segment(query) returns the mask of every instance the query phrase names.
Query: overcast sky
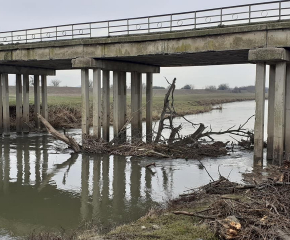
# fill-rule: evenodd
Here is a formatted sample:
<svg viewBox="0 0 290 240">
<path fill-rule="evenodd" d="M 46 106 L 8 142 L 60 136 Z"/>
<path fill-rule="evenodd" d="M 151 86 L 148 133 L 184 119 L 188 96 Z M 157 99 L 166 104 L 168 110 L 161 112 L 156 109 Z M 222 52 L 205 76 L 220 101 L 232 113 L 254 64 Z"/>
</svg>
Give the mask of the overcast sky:
<svg viewBox="0 0 290 240">
<path fill-rule="evenodd" d="M 245 0 L 202 0 L 148 0 L 144 1 L 136 0 L 58 0 L 17 0 L 5 1 L 1 1 L 0 16 L 0 32 L 14 30 L 49 26 L 82 22 L 90 22 L 104 20 L 145 16 L 159 14 L 199 10 L 211 8 L 253 3 L 255 1 Z M 160 85 L 167 86 L 164 77 L 171 79 L 177 77 L 177 86 L 181 87 L 186 84 L 193 84 L 197 88 L 202 88 L 208 85 L 217 85 L 221 83 L 228 83 L 232 87 L 238 86 L 253 85 L 255 78 L 255 70 L 254 65 L 234 65 L 220 66 L 169 68 L 161 68 L 161 74 L 154 75 L 154 85 Z M 61 85 L 66 86 L 80 86 L 80 70 L 73 70 L 71 71 L 57 71 L 57 74 L 54 78 L 61 80 Z"/>
</svg>

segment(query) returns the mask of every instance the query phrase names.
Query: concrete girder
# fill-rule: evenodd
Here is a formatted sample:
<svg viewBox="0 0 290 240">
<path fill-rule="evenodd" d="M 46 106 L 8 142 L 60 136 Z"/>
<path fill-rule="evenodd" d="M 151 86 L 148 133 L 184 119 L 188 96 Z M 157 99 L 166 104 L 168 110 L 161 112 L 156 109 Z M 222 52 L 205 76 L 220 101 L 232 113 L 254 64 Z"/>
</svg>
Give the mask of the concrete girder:
<svg viewBox="0 0 290 240">
<path fill-rule="evenodd" d="M 54 76 L 56 75 L 56 71 L 52 69 L 37 68 L 31 67 L 14 66 L 8 65 L 0 65 L 0 73 L 17 74 L 21 74 L 38 75 L 45 75 Z"/>
<path fill-rule="evenodd" d="M 91 58 L 77 58 L 72 60 L 72 67 L 75 68 L 86 68 L 90 69 L 91 68 L 95 68 L 104 70 L 117 71 L 129 72 L 150 73 L 160 73 L 160 67 L 156 66 L 149 65 L 136 63 L 118 61 L 106 60 L 99 60 Z"/>
<path fill-rule="evenodd" d="M 276 48 L 270 47 L 272 48 L 261 48 L 253 50 L 250 50 L 249 53 L 248 58 L 249 62 L 258 63 L 262 63 L 266 62 L 268 64 L 274 64 L 278 62 L 289 62 L 290 60 L 290 52 L 287 50 L 283 48 Z"/>
</svg>

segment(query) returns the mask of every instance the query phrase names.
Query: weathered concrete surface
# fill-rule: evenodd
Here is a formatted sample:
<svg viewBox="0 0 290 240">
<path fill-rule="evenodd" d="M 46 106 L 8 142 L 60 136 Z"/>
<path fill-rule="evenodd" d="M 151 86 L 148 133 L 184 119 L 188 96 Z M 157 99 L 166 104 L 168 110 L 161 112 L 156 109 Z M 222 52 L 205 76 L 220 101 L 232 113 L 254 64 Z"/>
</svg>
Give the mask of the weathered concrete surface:
<svg viewBox="0 0 290 240">
<path fill-rule="evenodd" d="M 109 141 L 109 136 L 110 136 L 109 132 L 110 122 L 110 88 L 109 71 L 107 70 L 103 70 L 103 79 L 102 95 L 103 107 L 103 111 L 102 128 L 103 132 L 102 136 L 105 141 Z"/>
<path fill-rule="evenodd" d="M 10 134 L 10 121 L 9 104 L 9 89 L 8 74 L 2 74 L 1 77 L 2 77 L 2 81 L 3 87 L 2 86 L 3 106 L 3 130 L 4 136 L 9 136 Z"/>
<path fill-rule="evenodd" d="M 285 156 L 286 160 L 290 160 L 290 65 L 287 65 L 287 70 L 286 85 L 286 89 L 285 93 L 286 97 L 285 104 L 286 109 L 285 116 Z"/>
<path fill-rule="evenodd" d="M 102 38 L 80 39 L 21 44 L 6 45 L 0 46 L 0 64 L 18 65 L 57 69 L 72 69 L 71 60 L 75 58 L 83 58 L 112 59 L 116 61 L 126 61 L 164 67 L 177 66 L 187 66 L 210 65 L 229 64 L 248 63 L 248 51 L 252 49 L 268 47 L 290 47 L 290 20 L 282 22 L 275 22 L 259 23 L 235 26 L 225 26 L 221 28 L 214 28 L 172 32 L 135 35 Z"/>
<path fill-rule="evenodd" d="M 283 48 L 282 48 L 266 47 L 268 48 L 263 48 L 252 50 L 249 51 L 249 61 L 254 63 L 259 62 L 263 62 L 272 63 L 284 61 L 289 62 L 290 60 L 290 55 L 289 51 Z"/>
<path fill-rule="evenodd" d="M 81 96 L 82 100 L 82 134 L 89 134 L 89 74 L 88 69 L 82 69 L 81 72 L 81 86 L 82 92 Z"/>
<path fill-rule="evenodd" d="M 142 78 L 141 74 L 136 72 L 132 72 L 131 75 L 131 117 L 132 115 L 131 124 L 131 133 L 132 141 L 138 141 L 142 140 Z"/>
<path fill-rule="evenodd" d="M 16 77 L 16 131 L 17 133 L 21 133 L 22 131 L 22 76 L 19 74 L 17 74 Z"/>
<path fill-rule="evenodd" d="M 93 133 L 97 138 L 101 138 L 101 70 L 99 69 L 94 69 L 93 72 Z"/>
<path fill-rule="evenodd" d="M 268 133 L 267 142 L 267 159 L 272 160 L 273 158 L 273 152 L 274 130 L 274 111 L 275 91 L 275 75 L 276 65 L 272 65 L 270 66 L 269 77 L 269 81 L 268 100 L 268 120 L 267 135 Z"/>
<path fill-rule="evenodd" d="M 284 133 L 285 125 L 285 96 L 286 74 L 286 62 L 281 62 L 276 65 L 275 86 L 275 93 L 274 114 L 274 160 L 281 164 L 283 159 L 285 132 Z"/>
<path fill-rule="evenodd" d="M 146 142 L 148 143 L 152 142 L 152 115 L 153 97 L 153 74 L 151 73 L 147 73 L 146 76 Z"/>
<path fill-rule="evenodd" d="M 265 99 L 265 84 L 266 68 L 266 64 L 264 63 L 259 63 L 257 64 L 256 65 L 256 106 L 255 119 L 254 140 L 254 146 L 255 144 L 254 153 L 254 160 L 258 161 L 262 161 L 263 159 L 264 134 L 264 121 Z"/>
<path fill-rule="evenodd" d="M 32 67 L 11 66 L 7 65 L 0 65 L 0 71 L 1 73 L 16 74 L 23 74 L 36 75 L 47 74 L 45 75 L 55 76 L 56 74 L 55 70 L 51 69 L 38 68 Z"/>
<path fill-rule="evenodd" d="M 29 127 L 27 123 L 29 123 L 29 76 L 28 74 L 24 74 L 23 77 L 23 132 L 25 133 L 29 133 Z"/>
</svg>

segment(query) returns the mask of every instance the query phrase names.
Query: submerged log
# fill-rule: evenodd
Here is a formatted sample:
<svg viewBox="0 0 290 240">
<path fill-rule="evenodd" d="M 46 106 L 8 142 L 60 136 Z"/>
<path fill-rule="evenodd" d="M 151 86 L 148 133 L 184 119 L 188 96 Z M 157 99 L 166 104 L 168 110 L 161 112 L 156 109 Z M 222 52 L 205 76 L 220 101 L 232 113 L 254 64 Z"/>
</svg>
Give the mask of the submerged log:
<svg viewBox="0 0 290 240">
<path fill-rule="evenodd" d="M 39 114 L 37 116 L 46 128 L 49 133 L 53 135 L 53 137 L 59 140 L 64 142 L 77 153 L 81 152 L 81 148 L 79 144 L 75 141 L 75 139 L 67 135 L 59 133 L 59 132 L 54 129 L 48 121 Z"/>
</svg>

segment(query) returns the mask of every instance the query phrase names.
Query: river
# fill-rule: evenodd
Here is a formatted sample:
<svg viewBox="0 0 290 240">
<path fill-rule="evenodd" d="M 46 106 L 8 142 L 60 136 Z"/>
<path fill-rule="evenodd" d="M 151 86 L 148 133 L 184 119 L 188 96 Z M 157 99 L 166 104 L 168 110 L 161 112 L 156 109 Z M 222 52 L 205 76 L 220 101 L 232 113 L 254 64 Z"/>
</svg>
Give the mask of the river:
<svg viewBox="0 0 290 240">
<path fill-rule="evenodd" d="M 99 230 L 104 233 L 116 226 L 136 220 L 142 216 L 152 207 L 164 204 L 169 200 L 190 189 L 198 187 L 209 182 L 210 178 L 197 160 L 186 160 L 182 159 L 168 160 L 163 160 L 116 156 L 94 155 L 78 155 L 67 152 L 59 153 L 58 149 L 61 145 L 46 134 L 32 134 L 20 136 L 12 134 L 10 138 L 1 138 L 0 159 L 0 239 L 20 239 L 34 231 L 41 231 L 68 232 L 86 222 L 91 221 L 98 226 Z M 222 110 L 215 110 L 208 113 L 186 116 L 189 120 L 211 126 L 213 130 L 226 129 L 234 125 L 242 124 L 254 113 L 255 105 L 253 101 L 224 104 Z M 241 173 L 251 171 L 253 166 L 253 152 L 234 152 L 227 156 L 214 159 L 203 159 L 203 163 L 213 178 L 218 179 L 218 165 L 223 176 L 229 176 L 229 180 L 241 182 Z M 192 125 L 182 119 L 177 119 L 176 123 L 183 122 L 182 134 L 187 134 Z M 150 171 L 144 167 L 151 162 L 156 162 L 156 166 Z M 253 117 L 245 126 L 252 130 L 254 126 Z M 234 140 L 226 136 L 218 136 L 216 140 Z M 70 130 L 76 137 L 80 137 L 80 130 Z"/>
</svg>

